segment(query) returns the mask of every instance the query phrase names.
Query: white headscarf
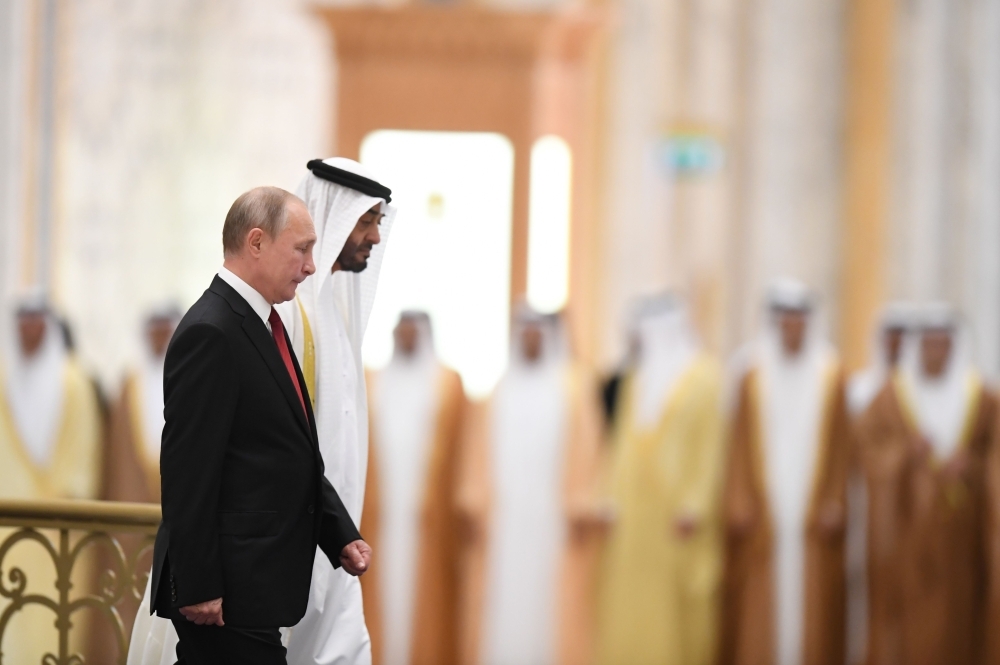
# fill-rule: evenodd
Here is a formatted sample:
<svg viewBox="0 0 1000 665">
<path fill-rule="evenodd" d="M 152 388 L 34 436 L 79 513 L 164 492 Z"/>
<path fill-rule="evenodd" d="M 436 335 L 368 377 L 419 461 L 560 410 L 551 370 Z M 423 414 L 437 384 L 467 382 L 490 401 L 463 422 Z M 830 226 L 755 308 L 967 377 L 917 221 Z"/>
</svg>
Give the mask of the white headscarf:
<svg viewBox="0 0 1000 665">
<path fill-rule="evenodd" d="M 59 323 L 42 296 L 35 296 L 20 301 L 18 311 L 44 314 L 46 321 L 44 336 L 38 349 L 33 356 L 25 356 L 21 346 L 16 320 L 7 355 L 8 361 L 5 374 L 5 389 L 15 427 L 28 453 L 36 465 L 46 466 L 51 459 L 62 421 L 62 413 L 65 397 L 64 374 L 68 353 Z"/>
<path fill-rule="evenodd" d="M 966 422 L 973 392 L 970 388 L 978 379 L 971 361 L 972 350 L 968 334 L 956 311 L 947 303 L 932 303 L 919 307 L 917 329 L 906 337 L 900 366 L 900 375 L 905 393 L 904 397 L 912 407 L 921 434 L 927 438 L 939 459 L 948 458 L 959 444 Z M 921 336 L 925 330 L 949 330 L 952 335 L 952 349 L 943 374 L 938 377 L 927 376 L 924 372 L 921 357 Z"/>
<path fill-rule="evenodd" d="M 913 327 L 916 315 L 916 309 L 912 303 L 897 301 L 888 304 L 884 307 L 876 330 L 872 337 L 870 356 L 872 360 L 870 366 L 852 376 L 848 385 L 847 396 L 848 407 L 853 416 L 858 416 L 863 413 L 878 394 L 891 374 L 889 359 L 886 352 L 885 337 L 888 332 L 894 330 L 908 330 Z"/>
<path fill-rule="evenodd" d="M 648 299 L 640 304 L 636 318 L 636 331 L 639 341 L 637 372 L 637 422 L 643 426 L 655 425 L 661 416 L 668 397 L 676 386 L 678 381 L 698 355 L 700 346 L 696 334 L 691 325 L 687 307 L 679 298 L 669 294 Z"/>
<path fill-rule="evenodd" d="M 805 520 L 811 493 L 825 397 L 825 378 L 834 359 L 832 348 L 822 337 L 815 296 L 803 283 L 785 279 L 773 283 L 767 294 L 767 318 L 757 348 L 757 366 L 760 372 L 765 464 L 770 509 L 775 527 L 775 577 L 777 665 L 795 665 L 801 658 L 804 605 L 804 554 Z M 803 345 L 797 355 L 789 356 L 783 348 L 778 320 L 781 310 L 807 313 L 808 321 Z"/>
</svg>

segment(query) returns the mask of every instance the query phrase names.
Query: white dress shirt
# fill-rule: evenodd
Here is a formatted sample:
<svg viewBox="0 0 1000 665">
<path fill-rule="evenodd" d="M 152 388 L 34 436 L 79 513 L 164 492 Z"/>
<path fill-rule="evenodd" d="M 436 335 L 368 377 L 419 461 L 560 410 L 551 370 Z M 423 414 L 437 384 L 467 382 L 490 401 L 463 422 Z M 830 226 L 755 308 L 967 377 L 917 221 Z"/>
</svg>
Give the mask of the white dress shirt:
<svg viewBox="0 0 1000 665">
<path fill-rule="evenodd" d="M 270 314 L 272 307 L 262 295 L 233 272 L 222 266 L 218 273 L 219 277 L 228 284 L 248 303 L 256 314 L 261 318 L 269 333 L 271 332 L 271 326 L 269 322 Z"/>
</svg>

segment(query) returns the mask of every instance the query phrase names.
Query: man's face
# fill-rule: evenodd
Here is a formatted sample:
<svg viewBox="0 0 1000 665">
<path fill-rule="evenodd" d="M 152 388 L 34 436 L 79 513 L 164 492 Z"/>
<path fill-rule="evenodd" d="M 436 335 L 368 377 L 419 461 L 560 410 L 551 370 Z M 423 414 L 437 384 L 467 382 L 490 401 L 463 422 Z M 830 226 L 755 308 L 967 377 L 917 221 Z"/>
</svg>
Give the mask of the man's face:
<svg viewBox="0 0 1000 665">
<path fill-rule="evenodd" d="M 889 328 L 884 333 L 883 340 L 885 355 L 888 363 L 890 367 L 894 367 L 898 364 L 901 354 L 903 341 L 905 334 L 905 329 L 901 328 Z"/>
<path fill-rule="evenodd" d="M 37 353 L 41 346 L 46 330 L 47 324 L 47 320 L 45 315 L 41 313 L 22 313 L 18 315 L 18 322 L 19 338 L 21 350 L 24 356 L 31 357 Z"/>
<path fill-rule="evenodd" d="M 175 325 L 173 321 L 168 319 L 151 319 L 147 325 L 146 330 L 147 343 L 152 353 L 157 357 L 162 357 L 166 354 L 167 347 L 175 329 Z"/>
<path fill-rule="evenodd" d="M 932 329 L 923 332 L 921 338 L 921 362 L 924 374 L 935 378 L 941 376 L 946 369 L 953 345 L 952 331 L 947 329 Z"/>
<path fill-rule="evenodd" d="M 380 243 L 380 228 L 381 220 L 384 216 L 381 212 L 381 205 L 376 205 L 360 217 L 355 227 L 348 238 L 333 268 L 334 271 L 339 270 L 358 273 L 366 269 L 368 260 L 374 246 Z"/>
<path fill-rule="evenodd" d="M 798 356 L 803 350 L 808 322 L 808 316 L 806 312 L 795 310 L 780 310 L 777 315 L 782 347 L 785 354 L 792 357 Z"/>
<path fill-rule="evenodd" d="M 310 215 L 304 206 L 298 201 L 289 201 L 287 221 L 284 229 L 274 238 L 270 238 L 265 234 L 260 235 L 259 246 L 258 265 L 261 272 L 261 285 L 269 292 L 259 291 L 270 303 L 278 303 L 290 300 L 294 297 L 297 286 L 316 270 L 311 254 L 317 238 Z M 251 233 L 259 231 L 255 228 Z"/>
<path fill-rule="evenodd" d="M 416 350 L 419 339 L 419 330 L 415 322 L 410 319 L 402 319 L 395 328 L 394 335 L 396 349 L 400 351 L 406 356 L 412 356 Z"/>
<path fill-rule="evenodd" d="M 541 357 L 543 341 L 543 337 L 541 327 L 537 324 L 527 324 L 521 332 L 521 348 L 524 359 L 532 363 L 537 362 Z"/>
</svg>

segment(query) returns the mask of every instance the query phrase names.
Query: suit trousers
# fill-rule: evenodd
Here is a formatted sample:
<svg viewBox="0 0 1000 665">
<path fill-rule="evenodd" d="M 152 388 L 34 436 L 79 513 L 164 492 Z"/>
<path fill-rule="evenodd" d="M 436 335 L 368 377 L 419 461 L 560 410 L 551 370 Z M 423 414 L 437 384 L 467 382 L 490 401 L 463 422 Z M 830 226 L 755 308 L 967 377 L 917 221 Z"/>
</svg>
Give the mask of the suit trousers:
<svg viewBox="0 0 1000 665">
<path fill-rule="evenodd" d="M 282 646 L 279 628 L 242 628 L 226 626 L 198 626 L 178 614 L 171 619 L 179 638 L 177 649 L 177 665 L 286 665 L 286 648 Z"/>
</svg>

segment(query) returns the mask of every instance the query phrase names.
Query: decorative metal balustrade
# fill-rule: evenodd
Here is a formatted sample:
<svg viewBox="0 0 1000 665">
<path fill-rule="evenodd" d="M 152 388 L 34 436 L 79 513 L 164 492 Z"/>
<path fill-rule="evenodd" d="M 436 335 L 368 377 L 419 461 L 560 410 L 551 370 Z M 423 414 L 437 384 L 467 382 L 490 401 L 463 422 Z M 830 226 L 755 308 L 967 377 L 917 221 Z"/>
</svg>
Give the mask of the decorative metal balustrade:
<svg viewBox="0 0 1000 665">
<path fill-rule="evenodd" d="M 0 503 L 0 665 L 31 665 L 5 659 L 12 641 L 22 637 L 24 630 L 9 629 L 19 613 L 35 606 L 50 611 L 58 637 L 57 644 L 47 645 L 40 665 L 84 665 L 86 661 L 81 645 L 91 645 L 100 653 L 112 653 L 113 662 L 125 665 L 132 617 L 121 613 L 123 604 L 133 612 L 144 592 L 150 564 L 153 539 L 160 520 L 159 505 L 100 501 L 23 501 L 7 500 Z M 43 570 L 46 584 L 32 583 L 31 573 Z M 47 594 L 44 587 L 54 579 L 54 585 Z M 35 610 L 31 620 L 36 622 L 38 614 Z"/>
</svg>

